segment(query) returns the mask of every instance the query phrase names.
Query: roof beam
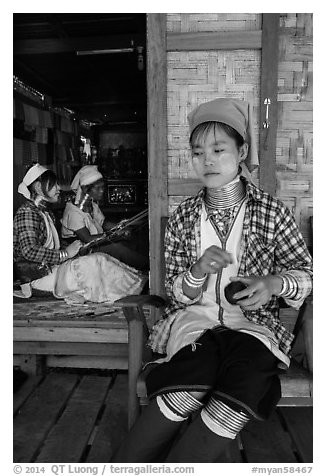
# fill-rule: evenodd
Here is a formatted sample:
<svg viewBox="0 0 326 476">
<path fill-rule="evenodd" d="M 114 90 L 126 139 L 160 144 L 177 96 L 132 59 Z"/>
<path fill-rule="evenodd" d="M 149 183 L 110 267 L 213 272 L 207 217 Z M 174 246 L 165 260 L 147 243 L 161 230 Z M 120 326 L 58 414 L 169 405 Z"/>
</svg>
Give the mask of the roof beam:
<svg viewBox="0 0 326 476">
<path fill-rule="evenodd" d="M 122 99 L 118 97 L 115 99 L 106 100 L 102 101 L 95 101 L 88 100 L 80 101 L 74 99 L 70 99 L 66 97 L 57 97 L 56 100 L 56 104 L 64 104 L 62 105 L 68 104 L 72 107 L 83 107 L 90 106 L 94 107 L 109 106 L 117 106 L 115 105 L 123 106 L 127 105 L 137 106 L 145 104 L 146 106 L 146 102 L 138 98 L 131 97 L 127 99 Z"/>
<path fill-rule="evenodd" d="M 133 46 L 143 45 L 145 40 L 142 35 L 136 34 L 127 34 L 125 35 L 103 36 L 98 37 L 68 38 L 39 39 L 35 40 L 18 40 L 13 42 L 13 51 L 14 55 L 52 54 L 69 52 L 84 51 L 95 49 L 97 50 L 104 49 L 114 49 L 129 48 Z"/>
</svg>

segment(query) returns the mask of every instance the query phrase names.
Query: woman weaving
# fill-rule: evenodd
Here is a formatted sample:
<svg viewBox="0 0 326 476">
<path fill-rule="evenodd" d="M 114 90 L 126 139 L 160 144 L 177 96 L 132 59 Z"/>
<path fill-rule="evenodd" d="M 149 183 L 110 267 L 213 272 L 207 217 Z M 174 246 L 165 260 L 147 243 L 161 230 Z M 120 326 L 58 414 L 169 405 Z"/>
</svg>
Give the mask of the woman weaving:
<svg viewBox="0 0 326 476">
<path fill-rule="evenodd" d="M 79 238 L 85 244 L 104 235 L 104 231 L 110 230 L 115 224 L 106 220 L 98 204 L 103 197 L 104 189 L 104 180 L 102 175 L 98 170 L 97 166 L 93 165 L 86 165 L 80 169 L 74 178 L 71 184 L 71 188 L 75 193 L 74 203 L 68 202 L 65 208 L 62 220 L 62 238 L 69 241 Z M 138 253 L 125 244 L 120 241 L 118 242 L 105 244 L 100 246 L 97 251 L 105 252 L 125 263 L 135 268 L 144 270 L 148 268 L 148 257 L 143 256 Z"/>
<path fill-rule="evenodd" d="M 135 424 L 113 460 L 117 462 L 215 462 L 230 440 L 235 438 L 250 419 L 266 420 L 280 399 L 280 383 L 278 374 L 289 366 L 289 349 L 293 337 L 278 320 L 278 297 L 282 296 L 289 305 L 298 308 L 312 289 L 312 261 L 304 241 L 289 210 L 277 199 L 262 191 L 251 183 L 247 167 L 252 170 L 258 163 L 253 134 L 250 105 L 244 101 L 220 98 L 197 107 L 189 116 L 191 150 L 194 170 L 204 186 L 196 196 L 185 199 L 170 216 L 165 235 L 166 289 L 170 303 L 162 319 L 156 323 L 150 336 L 149 345 L 154 351 L 164 355 L 149 372 L 146 383 L 150 402 Z M 180 438 L 171 446 L 181 424 L 191 416 L 195 415 Z M 229 297 L 226 289 L 231 282 L 240 282 L 243 288 Z"/>
<path fill-rule="evenodd" d="M 82 244 L 80 240 L 75 240 L 64 249 L 60 248 L 60 240 L 54 222 L 53 214 L 48 209 L 49 204 L 58 202 L 60 190 L 55 173 L 36 163 L 27 172 L 17 190 L 26 198 L 26 202 L 18 209 L 14 218 L 13 231 L 14 246 L 13 244 L 14 264 L 17 277 L 21 283 L 21 293 L 16 293 L 21 297 L 31 297 L 33 290 L 44 291 L 50 291 L 56 298 L 63 298 L 69 302 L 80 302 L 89 301 L 100 302 L 113 301 L 127 294 L 140 293 L 146 279 L 134 269 L 103 253 L 95 253 L 89 256 L 79 257 L 77 255 Z"/>
</svg>

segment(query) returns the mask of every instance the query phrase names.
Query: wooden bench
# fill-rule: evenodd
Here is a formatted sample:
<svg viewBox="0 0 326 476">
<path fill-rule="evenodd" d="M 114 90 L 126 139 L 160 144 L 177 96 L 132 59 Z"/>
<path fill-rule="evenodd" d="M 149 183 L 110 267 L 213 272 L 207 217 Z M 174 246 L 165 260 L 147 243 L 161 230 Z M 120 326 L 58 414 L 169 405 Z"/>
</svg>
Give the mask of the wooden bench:
<svg viewBox="0 0 326 476">
<path fill-rule="evenodd" d="M 32 298 L 27 300 L 14 298 L 13 309 L 14 320 L 13 341 L 14 365 L 18 365 L 21 369 L 30 374 L 42 374 L 45 366 L 54 367 L 70 367 L 116 369 L 128 369 L 128 327 L 120 305 L 88 303 L 84 305 L 68 305 L 63 301 L 52 298 Z"/>
</svg>

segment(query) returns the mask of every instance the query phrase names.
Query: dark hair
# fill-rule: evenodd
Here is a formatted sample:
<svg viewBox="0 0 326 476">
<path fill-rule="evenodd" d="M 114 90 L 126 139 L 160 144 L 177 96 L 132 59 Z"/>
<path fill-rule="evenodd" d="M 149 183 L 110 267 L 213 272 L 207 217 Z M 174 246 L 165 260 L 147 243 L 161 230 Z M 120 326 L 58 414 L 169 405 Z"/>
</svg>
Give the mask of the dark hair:
<svg viewBox="0 0 326 476">
<path fill-rule="evenodd" d="M 32 196 L 35 195 L 33 184 L 38 181 L 40 182 L 42 191 L 45 196 L 48 197 L 48 191 L 52 189 L 57 183 L 57 178 L 56 174 L 52 171 L 51 170 L 47 170 L 37 178 L 33 183 L 28 186 L 28 188 L 30 191 Z"/>
<path fill-rule="evenodd" d="M 190 143 L 192 146 L 196 143 L 202 141 L 200 140 L 205 140 L 209 132 L 213 129 L 215 134 L 217 129 L 221 129 L 230 137 L 235 140 L 238 149 L 243 146 L 245 142 L 243 137 L 232 127 L 227 124 L 221 122 L 213 121 L 207 121 L 209 122 L 204 122 L 200 124 L 195 128 L 191 134 L 190 139 Z"/>
</svg>

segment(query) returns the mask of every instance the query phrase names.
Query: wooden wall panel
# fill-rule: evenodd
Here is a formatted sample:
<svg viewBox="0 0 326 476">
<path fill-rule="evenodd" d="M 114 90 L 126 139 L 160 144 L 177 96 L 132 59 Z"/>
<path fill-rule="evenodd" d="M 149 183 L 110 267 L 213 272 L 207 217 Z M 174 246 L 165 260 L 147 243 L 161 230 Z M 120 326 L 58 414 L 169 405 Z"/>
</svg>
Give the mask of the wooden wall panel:
<svg viewBox="0 0 326 476">
<path fill-rule="evenodd" d="M 187 114 L 200 103 L 215 99 L 217 97 L 234 97 L 247 100 L 253 104 L 255 120 L 255 127 L 257 139 L 259 138 L 259 112 L 260 90 L 260 63 L 261 55 L 260 50 L 231 50 L 191 52 L 168 52 L 167 58 L 168 64 L 168 82 L 167 89 L 168 111 L 168 164 L 169 184 L 172 179 L 196 178 L 191 163 L 191 157 L 189 143 L 189 132 L 187 118 Z M 175 200 L 171 197 L 169 191 L 169 205 L 170 211 L 175 205 Z"/>
</svg>

